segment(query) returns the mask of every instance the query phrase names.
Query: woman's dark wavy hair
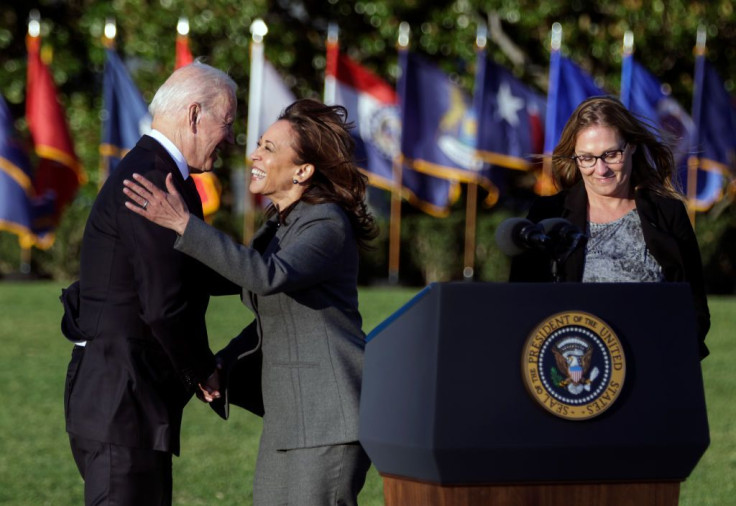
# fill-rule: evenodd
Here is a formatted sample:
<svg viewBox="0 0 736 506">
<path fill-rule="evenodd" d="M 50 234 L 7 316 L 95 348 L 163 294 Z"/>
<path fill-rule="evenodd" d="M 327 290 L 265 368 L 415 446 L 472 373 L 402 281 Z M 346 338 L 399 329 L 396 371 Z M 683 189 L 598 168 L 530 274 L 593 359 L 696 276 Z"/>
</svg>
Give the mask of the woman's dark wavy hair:
<svg viewBox="0 0 736 506">
<path fill-rule="evenodd" d="M 674 187 L 672 179 L 675 163 L 672 152 L 667 145 L 656 138 L 650 125 L 630 112 L 618 99 L 607 96 L 590 97 L 582 102 L 571 115 L 564 128 L 559 141 L 553 152 L 553 173 L 557 184 L 562 190 L 571 187 L 581 179 L 581 175 L 572 156 L 575 154 L 575 147 L 579 133 L 592 126 L 605 126 L 616 130 L 628 145 L 635 146 L 636 150 L 632 156 L 632 166 L 631 183 L 634 189 L 647 188 L 660 195 L 683 200 L 682 194 Z"/>
<path fill-rule="evenodd" d="M 347 121 L 347 110 L 340 105 L 329 106 L 315 100 L 303 99 L 295 102 L 286 108 L 278 119 L 288 121 L 294 134 L 292 145 L 297 157 L 295 164 L 311 163 L 315 169 L 308 187 L 300 199 L 311 204 L 330 202 L 338 204 L 347 214 L 352 224 L 357 240 L 361 247 L 366 247 L 369 241 L 377 236 L 378 230 L 373 217 L 368 210 L 365 202 L 367 177 L 360 172 L 353 161 L 354 141 L 349 132 L 353 125 Z"/>
</svg>

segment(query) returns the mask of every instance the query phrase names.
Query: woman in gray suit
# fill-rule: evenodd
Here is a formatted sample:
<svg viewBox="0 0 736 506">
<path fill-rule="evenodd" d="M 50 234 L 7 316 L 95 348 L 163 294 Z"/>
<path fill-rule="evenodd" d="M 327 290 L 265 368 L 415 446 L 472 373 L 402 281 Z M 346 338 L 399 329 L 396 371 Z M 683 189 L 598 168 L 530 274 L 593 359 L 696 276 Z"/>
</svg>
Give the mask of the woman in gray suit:
<svg viewBox="0 0 736 506">
<path fill-rule="evenodd" d="M 159 190 L 138 174 L 124 183 L 128 209 L 178 233 L 174 248 L 195 258 L 244 288 L 241 301 L 255 313 L 255 321 L 217 355 L 225 364 L 248 354 L 251 340 L 259 343 L 262 351 L 262 375 L 263 426 L 254 482 L 255 505 L 297 504 L 302 505 L 355 504 L 371 463 L 358 442 L 358 412 L 365 338 L 357 303 L 358 248 L 376 236 L 376 226 L 364 203 L 366 179 L 353 163 L 353 141 L 348 131 L 347 112 L 342 106 L 326 106 L 314 100 L 300 100 L 289 106 L 261 138 L 252 156 L 250 192 L 270 198 L 269 219 L 246 247 L 190 214 L 175 188 L 167 178 L 168 193 Z M 213 400 L 220 392 L 214 392 L 205 400 Z"/>
</svg>

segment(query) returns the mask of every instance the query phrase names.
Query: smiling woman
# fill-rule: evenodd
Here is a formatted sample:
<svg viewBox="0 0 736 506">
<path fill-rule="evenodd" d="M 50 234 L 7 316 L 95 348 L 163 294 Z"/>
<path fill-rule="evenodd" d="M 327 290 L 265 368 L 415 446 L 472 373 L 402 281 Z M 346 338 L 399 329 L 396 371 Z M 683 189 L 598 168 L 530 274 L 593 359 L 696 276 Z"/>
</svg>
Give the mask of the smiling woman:
<svg viewBox="0 0 736 506">
<path fill-rule="evenodd" d="M 294 134 L 288 120 L 279 120 L 268 128 L 259 141 L 256 149 L 251 155 L 252 162 L 251 179 L 249 189 L 252 193 L 262 195 L 269 198 L 277 209 L 283 210 L 301 198 L 307 187 L 304 183 L 309 181 L 314 172 L 314 165 L 306 163 L 296 164 L 298 157 L 292 145 Z"/>
<path fill-rule="evenodd" d="M 128 209 L 180 234 L 173 247 L 207 265 L 243 289 L 241 299 L 254 313 L 257 319 L 217 355 L 222 382 L 228 389 L 228 399 L 247 397 L 254 412 L 264 416 L 254 484 L 254 504 L 355 505 L 370 463 L 358 440 L 358 412 L 365 341 L 357 299 L 358 250 L 377 234 L 374 222 L 364 203 L 366 181 L 353 162 L 353 145 L 344 107 L 325 105 L 309 99 L 294 102 L 264 134 L 252 156 L 251 191 L 271 198 L 267 222 L 255 235 L 251 246 L 242 246 L 191 214 L 168 178 L 166 193 L 138 175 L 124 183 Z M 240 381 L 246 358 L 262 353 L 262 380 Z"/>
<path fill-rule="evenodd" d="M 622 140 L 617 130 L 607 126 L 593 125 L 580 131 L 576 139 L 574 160 L 579 170 L 580 175 L 588 193 L 590 220 L 595 223 L 604 223 L 613 221 L 623 216 L 634 208 L 634 190 L 631 184 L 632 156 L 637 146 L 630 146 Z"/>
<path fill-rule="evenodd" d="M 709 353 L 703 341 L 710 326 L 710 319 L 705 292 L 699 248 L 681 194 L 675 190 L 672 181 L 675 164 L 671 150 L 652 133 L 656 130 L 639 120 L 616 99 L 609 97 L 593 97 L 582 102 L 567 121 L 553 155 L 553 170 L 556 181 L 561 190 L 557 195 L 536 199 L 527 217 L 535 223 L 551 218 L 564 218 L 585 232 L 586 240 L 578 242 L 561 256 L 556 252 L 554 275 L 550 251 L 530 251 L 514 258 L 511 268 L 511 281 L 634 282 L 688 282 L 692 291 L 698 322 L 697 334 L 701 359 Z"/>
</svg>

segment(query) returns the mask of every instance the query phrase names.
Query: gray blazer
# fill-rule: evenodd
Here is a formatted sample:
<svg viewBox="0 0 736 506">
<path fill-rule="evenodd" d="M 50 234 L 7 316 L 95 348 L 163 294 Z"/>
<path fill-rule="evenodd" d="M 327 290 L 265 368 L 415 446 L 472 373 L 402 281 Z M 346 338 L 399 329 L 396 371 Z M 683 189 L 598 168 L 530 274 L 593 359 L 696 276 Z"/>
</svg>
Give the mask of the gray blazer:
<svg viewBox="0 0 736 506">
<path fill-rule="evenodd" d="M 176 249 L 194 257 L 244 289 L 241 297 L 244 304 L 254 311 L 263 354 L 262 387 L 264 409 L 263 440 L 275 445 L 277 449 L 291 449 L 354 442 L 358 440 L 358 413 L 365 337 L 358 308 L 357 282 L 358 268 L 358 247 L 349 218 L 338 205 L 329 203 L 313 205 L 299 201 L 282 224 L 275 217 L 261 228 L 253 239 L 254 244 L 272 227 L 277 227 L 275 235 L 261 252 L 237 242 L 192 215 L 184 233 L 175 243 Z"/>
</svg>

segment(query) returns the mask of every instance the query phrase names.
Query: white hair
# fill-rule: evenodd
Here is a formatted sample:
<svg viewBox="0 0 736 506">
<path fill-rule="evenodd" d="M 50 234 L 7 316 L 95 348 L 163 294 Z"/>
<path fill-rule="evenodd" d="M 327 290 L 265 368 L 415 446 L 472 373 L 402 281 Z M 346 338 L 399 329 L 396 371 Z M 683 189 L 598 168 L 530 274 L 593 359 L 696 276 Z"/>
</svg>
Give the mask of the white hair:
<svg viewBox="0 0 736 506">
<path fill-rule="evenodd" d="M 203 112 L 209 111 L 220 96 L 224 93 L 229 93 L 235 100 L 237 86 L 233 79 L 224 72 L 201 62 L 197 61 L 176 70 L 157 91 L 149 107 L 149 112 L 153 117 L 171 113 L 196 101 L 201 105 Z"/>
</svg>

